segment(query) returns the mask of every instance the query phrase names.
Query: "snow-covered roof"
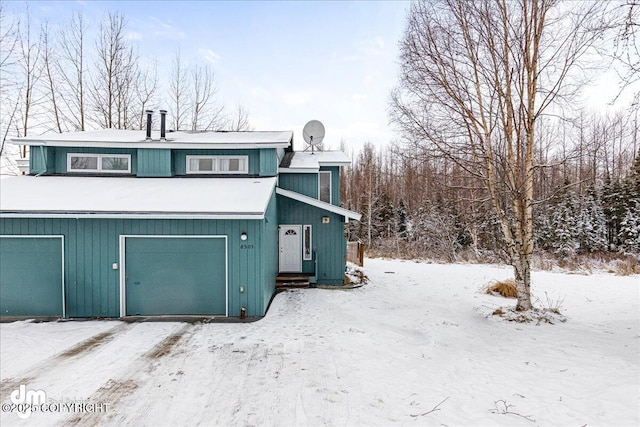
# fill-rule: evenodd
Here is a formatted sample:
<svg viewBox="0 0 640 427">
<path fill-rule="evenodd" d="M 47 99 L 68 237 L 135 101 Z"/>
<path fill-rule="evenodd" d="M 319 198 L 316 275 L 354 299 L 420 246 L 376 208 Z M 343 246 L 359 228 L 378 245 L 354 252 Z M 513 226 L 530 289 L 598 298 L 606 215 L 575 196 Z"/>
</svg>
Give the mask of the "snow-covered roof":
<svg viewBox="0 0 640 427">
<path fill-rule="evenodd" d="M 279 172 L 300 173 L 314 173 L 318 172 L 321 166 L 345 166 L 351 164 L 351 160 L 343 151 L 316 151 L 314 152 L 307 151 L 303 152 L 295 152 L 287 168 L 279 168 Z"/>
<path fill-rule="evenodd" d="M 346 218 L 348 223 L 348 219 L 353 219 L 357 221 L 361 220 L 361 214 L 346 209 L 335 205 L 330 204 L 308 196 L 292 191 L 276 187 L 276 193 L 278 194 L 307 204 L 340 215 Z"/>
<path fill-rule="evenodd" d="M 236 132 L 217 132 L 213 131 L 197 132 L 176 131 L 166 133 L 166 140 L 161 140 L 159 131 L 152 132 L 152 141 L 146 141 L 146 130 L 126 130 L 104 129 L 102 130 L 73 132 L 63 133 L 49 133 L 35 137 L 12 138 L 12 144 L 39 146 L 74 146 L 97 147 L 142 148 L 279 148 L 286 148 L 292 143 L 293 131 L 258 131 Z"/>
<path fill-rule="evenodd" d="M 149 178 L 33 176 L 20 176 L 2 181 L 0 192 L 0 217 L 46 217 L 145 218 L 262 219 L 274 190 L 277 178 Z"/>
</svg>

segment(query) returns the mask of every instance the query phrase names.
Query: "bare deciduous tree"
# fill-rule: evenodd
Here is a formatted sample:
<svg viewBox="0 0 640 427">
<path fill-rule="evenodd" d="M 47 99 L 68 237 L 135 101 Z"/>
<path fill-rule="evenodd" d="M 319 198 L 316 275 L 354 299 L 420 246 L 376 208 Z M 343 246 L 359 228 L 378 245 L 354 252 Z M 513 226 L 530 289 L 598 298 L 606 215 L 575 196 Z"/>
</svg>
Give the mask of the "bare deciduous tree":
<svg viewBox="0 0 640 427">
<path fill-rule="evenodd" d="M 188 90 L 188 75 L 183 64 L 180 50 L 177 50 L 173 58 L 171 75 L 169 84 L 170 90 L 169 94 L 170 98 L 172 121 L 174 130 L 183 130 L 186 124 L 188 113 L 188 100 L 187 96 Z"/>
<path fill-rule="evenodd" d="M 61 95 L 62 101 L 65 106 L 65 116 L 75 130 L 85 131 L 86 121 L 86 100 L 85 85 L 87 78 L 87 73 L 85 61 L 85 39 L 87 28 L 82 13 L 79 12 L 73 15 L 69 23 L 61 30 L 59 46 L 60 50 L 58 62 L 58 73 L 62 84 L 65 88 Z"/>
<path fill-rule="evenodd" d="M 228 121 L 226 128 L 226 130 L 233 131 L 248 131 L 253 130 L 249 122 L 249 118 L 248 113 L 246 109 L 239 104 L 232 114 Z"/>
<path fill-rule="evenodd" d="M 624 4 L 620 5 L 621 18 L 617 25 L 618 31 L 614 39 L 615 48 L 614 57 L 622 64 L 624 71 L 622 75 L 622 85 L 618 97 L 627 88 L 640 80 L 640 0 L 626 0 Z M 639 102 L 640 93 L 637 92 L 635 102 Z"/>
<path fill-rule="evenodd" d="M 216 98 L 217 88 L 215 84 L 214 73 L 212 69 L 207 65 L 204 66 L 196 65 L 192 68 L 191 79 L 191 96 L 190 100 L 191 118 L 191 130 L 219 130 L 224 124 L 224 106 L 218 103 Z"/>
<path fill-rule="evenodd" d="M 4 114 L 0 114 L 0 127 L 2 140 L 0 147 L 0 156 L 4 152 L 6 140 L 10 130 L 14 125 L 19 102 L 19 98 L 10 92 L 16 87 L 14 70 L 15 60 L 14 54 L 17 43 L 18 27 L 19 23 L 7 17 L 4 7 L 4 4 L 0 3 L 0 111 Z"/>
<path fill-rule="evenodd" d="M 408 140 L 415 141 L 428 152 L 450 160 L 464 172 L 480 182 L 499 221 L 506 252 L 514 271 L 518 297 L 517 310 L 532 309 L 530 290 L 531 278 L 531 258 L 534 246 L 533 226 L 534 174 L 539 165 L 536 161 L 536 127 L 541 116 L 555 103 L 568 100 L 581 87 L 578 72 L 581 59 L 595 42 L 603 28 L 601 4 L 594 2 L 565 4 L 552 0 L 480 0 L 472 2 L 460 0 L 423 0 L 411 4 L 406 32 L 401 44 L 401 67 L 400 88 L 392 93 L 393 119 Z"/>
<path fill-rule="evenodd" d="M 145 125 L 145 110 L 147 110 L 149 105 L 153 100 L 158 88 L 158 78 L 157 61 L 156 61 L 146 69 L 140 70 L 137 81 L 136 88 L 137 99 L 139 106 L 139 121 L 138 128 L 142 130 Z"/>
<path fill-rule="evenodd" d="M 19 67 L 19 94 L 20 102 L 18 110 L 20 114 L 20 124 L 18 130 L 18 136 L 27 136 L 34 109 L 40 100 L 36 93 L 36 86 L 42 76 L 42 62 L 41 41 L 32 33 L 30 16 L 28 7 L 27 6 L 25 19 L 18 28 L 18 39 L 17 43 L 18 51 L 18 56 L 17 63 Z M 26 145 L 21 149 L 21 157 L 26 158 Z"/>
<path fill-rule="evenodd" d="M 91 93 L 94 108 L 98 115 L 97 120 L 102 127 L 124 129 L 131 127 L 138 117 L 138 111 L 134 104 L 135 91 L 133 90 L 139 74 L 137 66 L 138 56 L 126 37 L 126 24 L 124 16 L 117 13 L 113 14 L 109 13 L 101 25 L 96 45 L 97 58 Z"/>
<path fill-rule="evenodd" d="M 62 134 L 63 130 L 61 119 L 61 115 L 60 106 L 58 101 L 59 97 L 58 78 L 56 75 L 58 68 L 56 65 L 58 60 L 56 52 L 58 51 L 57 44 L 51 37 L 51 32 L 47 21 L 41 27 L 43 69 L 43 73 L 46 78 L 47 91 L 51 107 L 51 111 L 53 115 L 53 123 L 57 132 Z"/>
</svg>

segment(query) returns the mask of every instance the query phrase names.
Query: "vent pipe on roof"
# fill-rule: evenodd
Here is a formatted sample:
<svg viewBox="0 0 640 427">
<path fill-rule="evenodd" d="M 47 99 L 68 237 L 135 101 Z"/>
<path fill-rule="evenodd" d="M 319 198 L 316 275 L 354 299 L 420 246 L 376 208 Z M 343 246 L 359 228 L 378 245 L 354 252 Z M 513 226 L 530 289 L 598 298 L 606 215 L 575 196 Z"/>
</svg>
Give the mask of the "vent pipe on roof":
<svg viewBox="0 0 640 427">
<path fill-rule="evenodd" d="M 153 110 L 146 110 L 145 113 L 147 114 L 146 129 L 146 140 L 151 142 L 152 138 L 151 137 L 152 119 Z"/>
<path fill-rule="evenodd" d="M 162 141 L 166 140 L 166 117 L 167 111 L 165 110 L 160 110 L 161 123 L 160 128 L 160 138 Z"/>
</svg>

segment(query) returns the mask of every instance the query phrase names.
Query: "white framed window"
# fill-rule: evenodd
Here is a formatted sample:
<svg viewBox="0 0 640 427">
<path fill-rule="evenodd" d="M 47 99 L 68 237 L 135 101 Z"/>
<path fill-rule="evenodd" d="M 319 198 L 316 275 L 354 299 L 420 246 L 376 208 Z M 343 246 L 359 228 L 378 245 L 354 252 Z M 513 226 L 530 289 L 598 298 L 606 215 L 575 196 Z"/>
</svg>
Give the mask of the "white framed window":
<svg viewBox="0 0 640 427">
<path fill-rule="evenodd" d="M 67 153 L 67 172 L 104 173 L 131 173 L 131 155 L 127 154 L 105 154 L 83 153 Z"/>
<path fill-rule="evenodd" d="M 331 203 L 331 187 L 332 175 L 331 171 L 320 171 L 318 177 L 318 199 L 322 201 L 327 203 Z"/>
<path fill-rule="evenodd" d="M 186 155 L 186 174 L 248 174 L 248 156 L 213 156 L 191 155 Z"/>
<path fill-rule="evenodd" d="M 312 225 L 303 225 L 303 260 L 312 260 Z"/>
</svg>

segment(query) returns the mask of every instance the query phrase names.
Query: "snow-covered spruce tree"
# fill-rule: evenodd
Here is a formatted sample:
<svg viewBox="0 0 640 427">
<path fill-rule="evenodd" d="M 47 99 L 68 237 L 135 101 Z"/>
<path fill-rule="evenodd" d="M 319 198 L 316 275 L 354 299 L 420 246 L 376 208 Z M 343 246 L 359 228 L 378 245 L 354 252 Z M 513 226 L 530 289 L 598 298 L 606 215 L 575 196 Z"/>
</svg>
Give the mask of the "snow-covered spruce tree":
<svg viewBox="0 0 640 427">
<path fill-rule="evenodd" d="M 622 250 L 629 252 L 640 254 L 640 151 L 635 159 L 634 163 L 629 174 L 625 179 L 621 187 L 622 201 L 624 205 L 625 211 L 624 215 L 620 221 L 617 239 Z"/>
<path fill-rule="evenodd" d="M 534 194 L 534 176 L 540 162 L 535 154 L 537 125 L 547 109 L 556 102 L 565 101 L 578 89 L 572 70 L 580 67 L 583 59 L 608 25 L 601 21 L 607 17 L 606 4 L 588 1 L 572 4 L 549 0 L 494 1 L 489 0 L 420 0 L 411 3 L 405 34 L 400 43 L 400 86 L 392 95 L 392 119 L 399 128 L 409 147 L 420 147 L 424 156 L 434 155 L 452 162 L 476 179 L 479 187 L 483 188 L 500 223 L 506 252 L 513 267 L 518 297 L 516 310 L 531 310 L 531 259 L 534 248 L 533 216 Z"/>
<path fill-rule="evenodd" d="M 577 212 L 578 212 L 578 205 L 577 198 L 574 191 L 570 189 L 567 189 L 560 194 L 558 202 L 552 205 L 550 223 L 552 233 L 550 245 L 555 254 L 562 257 L 574 256 L 577 252 L 579 248 L 579 231 L 578 227 L 579 223 Z"/>
<path fill-rule="evenodd" d="M 626 213 L 620 223 L 620 231 L 618 237 L 621 249 L 627 252 L 638 254 L 640 254 L 640 199 L 635 201 L 632 207 Z"/>
<path fill-rule="evenodd" d="M 579 245 L 579 252 L 599 252 L 606 251 L 608 247 L 606 218 L 602 206 L 594 189 L 590 188 L 583 200 L 579 215 L 577 228 Z"/>
</svg>

